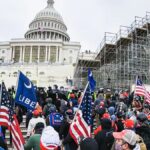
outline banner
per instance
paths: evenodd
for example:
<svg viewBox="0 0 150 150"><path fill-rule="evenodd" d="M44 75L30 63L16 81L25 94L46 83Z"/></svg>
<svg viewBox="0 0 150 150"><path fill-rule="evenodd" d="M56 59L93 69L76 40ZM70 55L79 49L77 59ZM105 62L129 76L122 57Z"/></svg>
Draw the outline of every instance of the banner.
<svg viewBox="0 0 150 150"><path fill-rule="evenodd" d="M15 102L26 107L27 109L34 110L35 107L37 102L35 89L34 86L30 80L21 72L19 72L18 83L17 89L16 93Z"/></svg>

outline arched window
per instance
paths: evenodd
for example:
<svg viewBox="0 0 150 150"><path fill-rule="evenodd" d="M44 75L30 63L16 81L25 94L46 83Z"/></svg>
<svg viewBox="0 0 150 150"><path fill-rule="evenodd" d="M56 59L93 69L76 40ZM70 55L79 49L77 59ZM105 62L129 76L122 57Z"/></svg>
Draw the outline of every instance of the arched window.
<svg viewBox="0 0 150 150"><path fill-rule="evenodd" d="M31 72L27 71L26 74L26 76L31 77Z"/></svg>
<svg viewBox="0 0 150 150"><path fill-rule="evenodd" d="M40 76L44 76L46 74L44 72L40 72L39 74Z"/></svg>
<svg viewBox="0 0 150 150"><path fill-rule="evenodd" d="M0 74L1 78L4 74L5 75L7 74L5 72L1 72Z"/></svg>
<svg viewBox="0 0 150 150"><path fill-rule="evenodd" d="M14 72L13 75L15 77L17 77L18 73L19 72Z"/></svg>

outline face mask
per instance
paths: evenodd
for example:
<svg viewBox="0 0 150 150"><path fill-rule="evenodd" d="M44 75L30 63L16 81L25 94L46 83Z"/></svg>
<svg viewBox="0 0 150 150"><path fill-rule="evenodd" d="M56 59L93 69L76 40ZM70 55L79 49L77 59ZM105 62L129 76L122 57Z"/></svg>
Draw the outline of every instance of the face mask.
<svg viewBox="0 0 150 150"><path fill-rule="evenodd" d="M116 143L115 146L115 150L122 150L122 149L121 145Z"/></svg>

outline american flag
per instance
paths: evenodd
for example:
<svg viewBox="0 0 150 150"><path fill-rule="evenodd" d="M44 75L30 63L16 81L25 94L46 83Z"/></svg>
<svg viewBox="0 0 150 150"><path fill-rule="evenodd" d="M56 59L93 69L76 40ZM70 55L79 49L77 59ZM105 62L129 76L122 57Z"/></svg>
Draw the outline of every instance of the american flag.
<svg viewBox="0 0 150 150"><path fill-rule="evenodd" d="M138 76L136 83L135 91L135 95L144 96L145 100L145 102L149 103L150 105L150 94L146 89L144 85Z"/></svg>
<svg viewBox="0 0 150 150"><path fill-rule="evenodd" d="M80 141L80 138L82 137L86 138L91 136L91 129L89 125L88 127L88 125L85 121L82 116L82 114L81 110L79 110L76 115L75 117L76 117L73 121L71 125L70 126L69 132L71 136L78 145Z"/></svg>
<svg viewBox="0 0 150 150"><path fill-rule="evenodd" d="M8 128L12 135L12 142L15 150L24 150L24 145L23 147L24 142L25 142L20 129L16 116L13 109L14 104L13 106L14 101L10 99L9 94L6 89L4 82L2 82L1 89L0 94L1 92L1 98L0 96L1 100L0 113L0 125L2 125L8 127Z"/></svg>
<svg viewBox="0 0 150 150"><path fill-rule="evenodd" d="M82 110L78 110L72 123L70 126L69 132L72 137L77 144L79 144L79 138L82 137L90 137L91 135L92 116L92 101L91 90L92 92L95 88L96 83L94 79L91 71L89 69L88 74L88 82L83 93L81 104L80 103L79 108ZM82 115L83 113L83 117Z"/></svg>
<svg viewBox="0 0 150 150"><path fill-rule="evenodd" d="M81 108L83 115L84 120L85 120L88 125L91 125L92 117L92 95L91 94L89 85L88 85L84 95L83 96L82 105L81 103Z"/></svg>
<svg viewBox="0 0 150 150"><path fill-rule="evenodd" d="M145 96L145 91L146 91L144 86L143 85L143 84L139 77L138 77L136 81L135 94L136 95Z"/></svg>

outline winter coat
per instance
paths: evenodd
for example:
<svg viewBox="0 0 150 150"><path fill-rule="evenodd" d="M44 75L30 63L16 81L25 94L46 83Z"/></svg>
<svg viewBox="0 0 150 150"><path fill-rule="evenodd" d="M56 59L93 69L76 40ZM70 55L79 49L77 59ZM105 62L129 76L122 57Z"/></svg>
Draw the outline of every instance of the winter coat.
<svg viewBox="0 0 150 150"><path fill-rule="evenodd" d="M147 149L148 150L150 150L150 127L148 125L144 125L140 127L137 127L136 129L136 133L142 137L144 141L145 145L146 143Z"/></svg>
<svg viewBox="0 0 150 150"><path fill-rule="evenodd" d="M31 135L34 128L36 124L40 122L44 123L45 128L46 127L46 123L44 119L42 117L38 117L36 118L32 118L29 122L27 132L27 136L30 136Z"/></svg>
<svg viewBox="0 0 150 150"><path fill-rule="evenodd" d="M33 150L31 149L36 150L40 150L40 139L41 135L39 134L34 134L34 135L30 137L26 144L24 146L25 150Z"/></svg>
<svg viewBox="0 0 150 150"><path fill-rule="evenodd" d="M112 133L113 131L109 129L110 130L103 130L98 133L95 137L95 141L96 140L98 144L99 150L110 150L111 146L112 147L114 140Z"/></svg>

